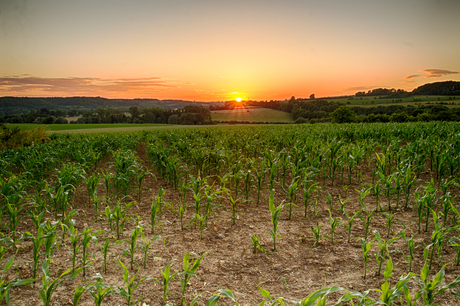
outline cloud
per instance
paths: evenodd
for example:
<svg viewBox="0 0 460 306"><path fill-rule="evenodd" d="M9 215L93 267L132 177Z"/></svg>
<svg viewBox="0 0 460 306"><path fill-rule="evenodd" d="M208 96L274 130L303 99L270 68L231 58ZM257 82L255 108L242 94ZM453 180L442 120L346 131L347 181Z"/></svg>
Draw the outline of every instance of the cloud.
<svg viewBox="0 0 460 306"><path fill-rule="evenodd" d="M459 74L458 73L460 72L446 70L442 69L424 69L419 71L424 73L426 74L415 74L404 77L403 79L407 80L420 77L429 78L439 78L445 75Z"/></svg>
<svg viewBox="0 0 460 306"><path fill-rule="evenodd" d="M350 87L345 89L345 91L364 91L376 88L379 88L383 86L357 86L355 87Z"/></svg>
<svg viewBox="0 0 460 306"><path fill-rule="evenodd" d="M452 71L440 69L424 69L420 71L429 74L424 77L429 78L437 78L441 77L445 75L458 74L459 72Z"/></svg>
<svg viewBox="0 0 460 306"><path fill-rule="evenodd" d="M46 78L25 75L21 76L16 76L0 77L0 88L2 93L13 95L29 94L38 95L64 95L68 96L75 95L96 95L107 96L118 93L127 93L131 92L139 95L143 95L156 92L161 89L167 89L179 87L181 85L189 85L192 83L179 82L158 77L138 78L107 79L103 78L79 78L75 77L67 78Z"/></svg>
<svg viewBox="0 0 460 306"><path fill-rule="evenodd" d="M404 79L410 79L419 77L422 75L411 75L404 77Z"/></svg>

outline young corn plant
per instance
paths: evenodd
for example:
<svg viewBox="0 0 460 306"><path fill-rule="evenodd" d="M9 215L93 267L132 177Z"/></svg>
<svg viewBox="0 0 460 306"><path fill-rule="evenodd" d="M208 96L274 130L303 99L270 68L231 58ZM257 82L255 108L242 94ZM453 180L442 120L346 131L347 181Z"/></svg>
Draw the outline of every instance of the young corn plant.
<svg viewBox="0 0 460 306"><path fill-rule="evenodd" d="M260 201L260 194L262 187L262 185L265 175L266 172L264 162L262 162L259 168L255 170L256 179L257 185L256 183L257 191L257 200L256 205L258 205Z"/></svg>
<svg viewBox="0 0 460 306"><path fill-rule="evenodd" d="M370 187L369 189L362 189L361 191L357 189L355 189L359 194L358 198L361 204L362 208L363 211L367 211L367 206L364 201L367 196L371 191Z"/></svg>
<svg viewBox="0 0 460 306"><path fill-rule="evenodd" d="M413 176L412 169L410 162L405 169L403 173L403 182L402 187L403 193L405 198L404 207L406 210L408 208L409 200L412 190L417 182L420 180L414 175Z"/></svg>
<svg viewBox="0 0 460 306"><path fill-rule="evenodd" d="M262 252L263 253L267 253L260 243L260 237L256 235L252 235L251 237L251 241L252 241L250 245L249 244L249 248L253 248L253 253L255 254L257 251L258 250Z"/></svg>
<svg viewBox="0 0 460 306"><path fill-rule="evenodd" d="M392 210L391 203L391 197L393 193L394 189L392 185L395 179L396 173L394 173L390 175L386 175L383 173L379 171L377 174L380 180L380 181L384 187L384 192L387 198L388 202L388 210L390 211Z"/></svg>
<svg viewBox="0 0 460 306"><path fill-rule="evenodd" d="M107 271L107 258L108 252L110 245L110 239L106 237L104 245L102 246L100 251L103 258L103 270L105 274Z"/></svg>
<svg viewBox="0 0 460 306"><path fill-rule="evenodd" d="M83 234L82 240L81 243L82 253L82 257L80 261L83 267L83 276L87 275L86 274L86 266L89 266L90 262L88 262L89 255L87 250L90 243L93 240L97 242L97 235L103 234L104 230L93 232L94 230L95 229L85 228L82 234Z"/></svg>
<svg viewBox="0 0 460 306"><path fill-rule="evenodd" d="M75 209L73 210L71 210L68 212L69 213L64 215L64 220L60 222L61 231L62 233L61 238L61 242L63 243L65 239L65 236L67 233L68 228L75 225L75 220L72 218L80 211Z"/></svg>
<svg viewBox="0 0 460 306"><path fill-rule="evenodd" d="M44 239L45 253L44 252L45 257L49 259L52 258L52 254L56 246L57 246L59 250L59 245L57 242L57 236L56 229L59 223L60 222L54 221L56 222L50 222L46 223L44 230L45 236L42 238Z"/></svg>
<svg viewBox="0 0 460 306"><path fill-rule="evenodd" d="M429 184L422 187L425 191L425 192L419 199L421 202L422 207L425 211L424 210L425 224L425 232L428 232L428 228L430 217L431 212L435 210L434 209L437 203L437 194L436 196L437 190L435 186L433 180L433 178Z"/></svg>
<svg viewBox="0 0 460 306"><path fill-rule="evenodd" d="M318 185L319 184L315 183L309 184L309 182L305 181L303 183L304 187L303 190L303 195L304 209L305 207L304 213L304 217L307 218L307 214L308 208L309 207L311 203L310 201L313 192L317 191Z"/></svg>
<svg viewBox="0 0 460 306"><path fill-rule="evenodd" d="M97 188L100 178L101 174L97 173L99 174L94 173L94 174L84 179L87 189L88 201L89 206L91 206L91 199L94 198L95 194L96 194Z"/></svg>
<svg viewBox="0 0 460 306"><path fill-rule="evenodd" d="M130 245L129 246L129 247L124 250L122 254L122 256L126 256L126 254L129 254L130 258L130 269L133 270L134 258L134 254L137 244L137 240L139 236L142 232L142 227L138 226L137 226L132 233L130 237L132 239L128 240L122 240Z"/></svg>
<svg viewBox="0 0 460 306"><path fill-rule="evenodd" d="M243 173L243 192L245 196L245 200L247 204L249 201L249 196L252 184L252 171L253 170L249 169Z"/></svg>
<svg viewBox="0 0 460 306"><path fill-rule="evenodd" d="M151 175L152 175L154 179L155 177L148 169L144 171L142 166L135 170L135 178L137 186L138 199L139 203L141 201L142 185L143 182L146 176L150 174Z"/></svg>
<svg viewBox="0 0 460 306"><path fill-rule="evenodd" d="M433 231L431 237L432 245L432 249L430 259L430 264L429 268L431 269L431 266L434 252L435 248L437 249L438 257L438 261L441 266L442 264L442 251L444 244L447 240L447 238L446 234L452 230L454 229L452 228L445 228L440 225L440 221L438 217L437 216L436 212L433 211L434 230Z"/></svg>
<svg viewBox="0 0 460 306"><path fill-rule="evenodd" d="M105 209L103 214L105 217L107 222L108 222L110 229L111 234L113 237L115 229L114 219L114 215L112 214L112 210L109 204L108 203Z"/></svg>
<svg viewBox="0 0 460 306"><path fill-rule="evenodd" d="M345 211L345 204L351 200L349 199L345 199L347 200L343 201L340 194L338 196L340 208L340 211L343 215Z"/></svg>
<svg viewBox="0 0 460 306"><path fill-rule="evenodd" d="M123 233L124 227L125 222L129 219L128 212L129 208L134 204L137 202L133 202L135 201L128 203L123 209L121 202L117 200L117 204L114 207L111 212L111 217L113 220L115 224L117 236L118 240Z"/></svg>
<svg viewBox="0 0 460 306"><path fill-rule="evenodd" d="M196 224L197 224L200 230L200 239L203 239L203 234L205 227L206 229L206 224L205 215L200 215L202 214L195 213L195 219L194 217L195 223Z"/></svg>
<svg viewBox="0 0 460 306"><path fill-rule="evenodd" d="M185 294L186 288L190 281L192 276L194 276L201 262L204 258L204 256L211 250L208 250L199 257L195 254L194 259L190 259L190 252L188 252L184 255L183 262L183 272L178 274L180 280L181 286L181 306L185 306L186 304L186 299Z"/></svg>
<svg viewBox="0 0 460 306"><path fill-rule="evenodd" d="M326 194L326 198L323 199L326 200L329 205L329 210L333 211L332 210L334 209L333 205L332 196L328 191Z"/></svg>
<svg viewBox="0 0 460 306"><path fill-rule="evenodd" d="M340 228L340 222L341 218L340 217L334 218L332 216L332 212L331 210L327 210L329 211L330 230L330 235L331 243L334 244L334 234L337 228Z"/></svg>
<svg viewBox="0 0 460 306"><path fill-rule="evenodd" d="M72 279L76 277L83 268L83 266L73 271L73 273L71 269L67 270L60 275L57 279L51 280L49 272L50 260L45 260L42 265L43 276L42 277L42 289L39 290L40 297L44 305L45 306L51 306L51 298L58 286L60 286L64 281ZM69 274L70 275L64 279L64 277Z"/></svg>
<svg viewBox="0 0 460 306"><path fill-rule="evenodd" d="M363 238L358 238L357 242L358 241L361 241L362 247L362 252L364 263L364 274L363 278L365 279L366 278L367 270L367 264L370 258L369 257L369 252L371 248L373 241L367 242L367 240Z"/></svg>
<svg viewBox="0 0 460 306"><path fill-rule="evenodd" d="M157 223L158 222L159 224L159 218L158 214L160 210L161 205L158 197L153 200L153 201L150 208L150 212L151 228L151 233L154 233L155 226ZM182 217L181 215L181 219L182 221Z"/></svg>
<svg viewBox="0 0 460 306"><path fill-rule="evenodd" d="M275 193L274 189L271 189L269 199L269 207L271 214L271 221L273 226L273 230L269 230L271 231L269 232L272 237L274 243L274 247L273 251L275 252L277 251L276 244L276 239L280 237L277 233L279 220L281 215L281 212L284 206L285 205L281 204L277 207L275 207L274 201L274 197Z"/></svg>
<svg viewBox="0 0 460 306"><path fill-rule="evenodd" d="M386 212L382 213L384 214L386 218L387 234L387 239L390 235L391 231L391 227L393 223L393 220L396 214L397 213L393 214L390 212Z"/></svg>
<svg viewBox="0 0 460 306"><path fill-rule="evenodd" d="M326 236L325 236L320 233L322 226L321 224L320 226L318 220L315 228L312 224L311 228L314 235L315 241L312 247L314 247L314 248L319 246L319 242L321 238L330 238Z"/></svg>
<svg viewBox="0 0 460 306"><path fill-rule="evenodd" d="M110 190L113 184L113 178L115 177L112 173L108 172L104 172L101 168L100 171L104 180L105 189L106 193L106 202L107 204L110 197Z"/></svg>
<svg viewBox="0 0 460 306"><path fill-rule="evenodd" d="M25 232L22 238L23 239L31 239L33 246L32 257L34 262L32 272L33 270L33 279L37 279L37 273L38 267L40 260L40 254L41 256L40 250L46 236L44 232L46 225L47 221L43 221L37 229L36 235L34 236L29 232ZM1 257L3 257L3 253L2 255Z"/></svg>
<svg viewBox="0 0 460 306"><path fill-rule="evenodd" d="M150 253L149 254L149 249L152 242L156 241L157 239L161 238L163 239L163 243L165 243L165 238L162 237L158 235L156 236L151 240L146 237L142 231L141 234L142 242L139 242L138 245L138 249L142 251L143 255L143 267L146 268L147 263L147 259Z"/></svg>
<svg viewBox="0 0 460 306"><path fill-rule="evenodd" d="M213 213L212 210L212 206L216 206L218 207L215 202L216 202L216 198L221 191L217 191L213 192L213 191L209 189L208 191L208 188L205 192L206 197L205 212L204 216L205 218L205 225L207 228L208 221L208 217Z"/></svg>
<svg viewBox="0 0 460 306"><path fill-rule="evenodd" d="M433 305L434 300L436 296L443 293L444 291L449 290L456 286L460 284L460 275L452 282L443 286L441 286L445 276L445 264L441 269L436 275L433 280L430 281L429 270L428 263L426 262L420 274L420 277L416 276L414 277L419 285L420 289L416 294L422 298L423 305Z"/></svg>
<svg viewBox="0 0 460 306"><path fill-rule="evenodd" d="M411 275L407 274L406 276L402 276L398 282L394 287L390 288L390 282L389 280L391 276L393 270L393 266L391 256L387 262L387 264L384 273L385 282L381 285L381 289L376 289L376 291L381 293L380 298L381 304L388 305L392 305L404 291L404 288L407 288L407 284L411 279Z"/></svg>
<svg viewBox="0 0 460 306"><path fill-rule="evenodd" d="M365 214L361 213L359 216L363 223L365 231L365 238L367 241L367 238L369 234L369 229L372 219L373 221L374 216L375 208L373 211L367 212L369 211L364 211Z"/></svg>
<svg viewBox="0 0 460 306"><path fill-rule="evenodd" d="M239 199L237 198L234 199L230 193L229 196L229 201L232 208L232 222L234 226L236 221L237 215L237 210Z"/></svg>
<svg viewBox="0 0 460 306"><path fill-rule="evenodd" d="M423 199L422 194L416 191L414 194L416 210L418 218L417 220L418 234L422 233L421 232L421 228L423 217L424 210Z"/></svg>
<svg viewBox="0 0 460 306"><path fill-rule="evenodd" d="M287 219L291 220L292 218L292 207L295 206L295 201L299 186L298 185L299 177L294 177L290 185L289 185L287 191L284 187L284 184L280 184L281 187L288 197L288 204L285 205L289 205L289 218Z"/></svg>
<svg viewBox="0 0 460 306"><path fill-rule="evenodd" d="M82 296L87 289L87 287L85 286L79 287L78 284L75 288L74 292L73 305L73 306L77 306L79 303Z"/></svg>
<svg viewBox="0 0 460 306"><path fill-rule="evenodd" d="M396 172L394 183L395 181L395 185L394 189L396 194L396 211L399 207L400 197L403 190L402 177L402 175L400 171Z"/></svg>
<svg viewBox="0 0 460 306"><path fill-rule="evenodd" d="M383 262L387 259L385 258L390 258L390 252L388 248L392 243L396 241L400 237L395 237L387 241L386 241L382 238L381 237L379 232L375 230L373 233L374 233L375 237L372 241L377 241L380 252L381 253L375 254L375 255L378 266L377 276L380 276L380 274Z"/></svg>
<svg viewBox="0 0 460 306"><path fill-rule="evenodd" d="M7 223L12 237L11 237L14 245L16 245L17 239L16 234L17 236L17 228L19 224L19 222L25 214L23 211L26 204L20 205L19 203L21 202L16 203L12 203L9 198L6 198L6 213L5 215L9 218L9 222Z"/></svg>
<svg viewBox="0 0 460 306"><path fill-rule="evenodd" d="M12 287L19 286L28 285L36 280L35 279L15 279L11 281L8 281L8 279L4 277L4 276L8 270L12 267L15 259L15 255L13 255L6 263L3 269L2 273L0 277L0 302L2 302L5 298L6 305L9 305L10 301L10 291Z"/></svg>
<svg viewBox="0 0 460 306"><path fill-rule="evenodd" d="M363 210L358 210L354 215L350 217L346 211L344 211L344 213L347 218L347 223L346 223L343 225L347 228L348 236L348 243L350 243L351 233L352 228L354 219L360 215L362 211Z"/></svg>
<svg viewBox="0 0 460 306"><path fill-rule="evenodd" d="M376 182L376 183L372 185L373 194L374 194L376 202L376 206L379 212L383 211L383 209L380 204L380 195L381 191L380 186L380 182Z"/></svg>
<svg viewBox="0 0 460 306"><path fill-rule="evenodd" d="M161 281L156 278L153 278L159 285L163 287L163 305L167 305L166 304L167 297L172 293L168 293L168 288L171 281L177 273L178 272L171 274L170 269L171 271L171 260L167 265L163 271L160 267L160 270L160 271L162 275L162 279Z"/></svg>
<svg viewBox="0 0 460 306"><path fill-rule="evenodd" d="M101 306L101 305L103 301L106 296L115 292L115 290L109 285L103 282L103 278L98 272L96 275L91 278L92 279L96 279L96 283L91 283L85 286L90 293L94 300L94 302L95 306Z"/></svg>
<svg viewBox="0 0 460 306"><path fill-rule="evenodd" d="M415 234L413 235L409 238L402 232L400 232L401 237L406 241L409 250L408 254L403 253L404 256L407 261L408 261L409 265L409 272L412 272L412 264L414 260L414 255L415 249L419 246L415 246L415 244L414 240Z"/></svg>
<svg viewBox="0 0 460 306"><path fill-rule="evenodd" d="M83 233L78 233L78 231L75 227L75 223L71 223L68 229L69 231L69 237L71 248L70 246L69 250L71 254L72 268L72 273L76 272L75 265L77 257L77 253L79 250L81 246L81 244L80 240L83 235Z"/></svg>
<svg viewBox="0 0 460 306"><path fill-rule="evenodd" d="M136 277L139 272L139 269L136 273L132 278L129 278L129 271L126 267L122 262L121 260L117 260L120 266L123 270L124 271L123 276L123 280L126 287L126 289L124 288L118 287L118 293L124 297L126 298L126 302L128 306L131 306L137 303L142 300L143 296L133 301L134 297L134 293L142 281L149 280L153 279L151 277L143 278L140 279L136 281Z"/></svg>

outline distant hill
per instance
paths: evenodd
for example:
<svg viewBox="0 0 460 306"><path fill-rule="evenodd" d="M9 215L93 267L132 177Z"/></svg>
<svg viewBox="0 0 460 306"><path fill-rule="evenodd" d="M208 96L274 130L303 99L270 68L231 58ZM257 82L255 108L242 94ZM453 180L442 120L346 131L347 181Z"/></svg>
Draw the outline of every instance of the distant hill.
<svg viewBox="0 0 460 306"><path fill-rule="evenodd" d="M186 105L192 104L206 106L224 104L219 102L207 103L209 102L198 102L182 100L169 100L147 99L110 99L99 97L61 97L41 98L19 97L0 97L0 116L20 114L27 114L32 109L38 110L45 108L49 110L63 110L68 111L73 109L80 111L93 110L97 108L109 108L128 109L132 106L136 106L140 108L158 107L164 109L182 108Z"/></svg>
<svg viewBox="0 0 460 306"><path fill-rule="evenodd" d="M412 91L413 94L418 95L460 95L460 82L456 81L447 81L443 82L438 82L426 84L418 87Z"/></svg>
<svg viewBox="0 0 460 306"><path fill-rule="evenodd" d="M408 92L402 89L377 88L370 90L367 92L358 92L354 95L358 97L369 96L377 96L389 98L401 98L410 97L416 95L460 95L460 82L456 81L445 81L439 82L425 84L415 88L412 92Z"/></svg>

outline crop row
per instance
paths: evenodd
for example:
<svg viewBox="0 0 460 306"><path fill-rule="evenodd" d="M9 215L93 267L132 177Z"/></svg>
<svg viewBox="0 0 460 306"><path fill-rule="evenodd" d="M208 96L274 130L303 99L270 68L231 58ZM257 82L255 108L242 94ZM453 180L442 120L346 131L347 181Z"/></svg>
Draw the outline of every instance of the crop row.
<svg viewBox="0 0 460 306"><path fill-rule="evenodd" d="M444 250L448 248L456 253L453 264L458 265L460 260L460 217L457 199L460 143L457 123L333 125L309 127L252 127L169 130L115 134L57 136L51 143L2 152L1 213L2 225L1 256L5 254L4 275L13 265L16 250L26 241L32 244L31 280L3 279L1 293L6 297L11 287L25 285L42 276L40 295L44 304L49 305L53 292L66 278L75 278L80 271L85 277L86 269L92 264L87 249L96 247L98 240L106 243L99 249L104 259L102 274L106 269L106 256L111 245L124 243L129 246L121 256L126 257L133 271L135 250L143 254L145 268L149 245L160 236L152 236L162 228L158 217L166 211L177 214L181 230L197 228L203 238L210 217L219 214L223 207L229 208L233 225L239 218L241 205L257 205L268 207L272 226L268 231L273 241L269 248L260 244L260 237L254 234L249 242L254 252L277 253L278 228L299 214L311 225L311 236L302 238L300 242L313 239L313 247L318 247L328 239L332 246L337 240L336 231L342 228L347 234L345 240L351 241L354 221L360 220L364 231L360 236L363 264L363 277L366 277L368 262L375 257L378 276L384 268L384 282L381 288L380 302L389 305L401 297L409 305L415 305L417 299L430 306L435 296L458 285L459 278L446 285L441 284L444 274ZM179 195L178 204L164 201L165 190L161 187L151 202L149 216L137 216L131 212L137 201L143 200L143 181L154 172L145 168L134 150L144 140L148 146L146 152L157 175L164 178ZM118 293L125 297L128 305L134 303L134 291L143 279L130 278L123 261L118 258L126 287L116 288L105 283L102 276L88 280L84 287L76 287L81 294L87 289L101 301L108 293ZM110 229L110 233L86 227L79 233L73 219L79 211L72 204L78 192L87 194L87 207L93 209L94 224L104 222ZM315 302L326 304L327 297L339 290L347 291L336 303L357 299L365 306L373 303L369 292L350 292L337 286L317 291L302 301L293 304L310 305ZM393 253L390 246L401 239L406 244L401 252L408 263L408 270L392 288L390 281ZM60 245L69 247L72 267L52 282L49 273L53 252L58 252ZM395 215L416 212L417 220L403 225L406 230L392 231ZM168 298L168 283L174 276L168 263L157 282L163 287L163 305ZM371 227L377 217L386 219L386 239ZM231 290L220 290L209 298L208 305L214 305L220 297L236 298ZM417 277L412 268L416 252L423 252L424 264ZM16 234L22 218L32 222L36 227L22 235ZM272 299L268 291L258 288L269 304L293 302L282 298ZM420 290L411 295L408 283L417 279ZM423 246L415 244L417 235L429 237L429 243ZM129 238L122 240L127 222L134 228ZM436 254L439 268L435 278L430 277ZM187 272L186 259L180 280L195 274ZM343 192L334 194L330 186L341 186ZM356 195L359 205L357 210L351 205L355 198L351 195ZM110 164L108 168L100 168L103 159ZM181 304L185 304L185 291L183 286ZM150 239L143 230L150 226ZM330 231L326 235L320 230L324 227ZM371 257L371 248L378 252ZM202 262L203 255L194 262ZM268 195L268 204L262 201ZM286 215L286 222L280 217Z"/></svg>

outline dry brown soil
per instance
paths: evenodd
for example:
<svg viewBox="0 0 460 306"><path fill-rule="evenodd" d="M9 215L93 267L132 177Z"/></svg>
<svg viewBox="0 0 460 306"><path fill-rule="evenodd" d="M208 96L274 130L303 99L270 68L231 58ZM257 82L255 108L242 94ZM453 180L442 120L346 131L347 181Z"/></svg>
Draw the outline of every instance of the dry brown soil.
<svg viewBox="0 0 460 306"><path fill-rule="evenodd" d="M260 236L264 248L270 252L274 244L268 232L272 227L268 205L268 192L265 186L259 206L255 206L256 192L252 190L249 203L240 202L236 223L232 225L230 204L225 199L221 207L215 208L201 240L199 228L188 226L181 232L178 210L179 192L170 187L161 177L156 181L149 176L145 182L141 200L129 213L142 216L141 223L145 224L144 231L150 239L157 234L165 238L165 245L159 240L154 242L150 249L155 255L149 256L146 269L141 266L142 256L140 251L136 252L135 259L138 263L130 273L130 278L139 270L138 278L149 277L161 278L160 271L172 260L173 272L182 272L182 258L187 251L200 255L209 250L187 289L186 295L188 301L196 294L202 294L200 306L218 289L230 289L242 294L235 294L240 305L256 305L264 299L257 288L258 283L275 297L281 296L293 300L300 300L321 287L337 285L350 290L362 292L370 288L379 288L384 280L383 274L376 276L377 264L375 258L370 259L367 278L363 279L363 262L361 244L356 238L365 236L362 220L356 219L353 227L351 243L347 242L346 227L341 227L336 231L334 244L328 239L323 239L317 248L313 248L312 227L318 222L323 225L322 234L329 235L329 205L323 198L327 192L333 195L334 204L338 203L337 195L351 200L346 204L346 211L355 212L362 208L355 189L362 189L355 182L346 192L341 186L332 186L328 179L318 200L318 215L314 217L311 207L307 220L303 215L303 202L298 199L294 208L292 220L288 220L288 207L284 208L279 225L278 251L270 255L259 252L255 253L248 247L254 234ZM100 272L107 284L123 287L122 270L117 262L120 258L129 268L129 260L121 254L129 245L125 243L111 245L107 273L102 273L102 257L99 246L92 242L89 250L96 257L87 272L86 279ZM81 209L76 218L79 232L85 227L106 231L100 238L110 237L110 227L102 217L95 223L93 210L87 206L86 189L82 183L71 203L76 208ZM15 263L17 267L9 272L9 277L31 278L31 259L32 243L25 239L19 248ZM11 294L11 305L41 305L39 293L42 284L40 279L30 287L13 288ZM173 205L160 214L161 228L156 229L155 234L150 233L150 206L161 185L166 191L165 200ZM142 302L151 305L162 305L162 288L152 279L141 283L135 293L135 298L144 296ZM416 212L410 209L397 212L390 237L394 237L405 225L408 236L416 232ZM80 274L76 279L64 282L53 295L53 305L72 305L74 288L85 280ZM71 266L70 253L66 246L62 245L54 254L51 275L56 277ZM430 244L431 225L429 231L416 236L418 246L413 271L419 274L423 264L423 243ZM392 285L404 273L408 271L408 263L401 252L392 253L394 267ZM177 276L170 284L168 301L176 305L180 304L180 284ZM370 229L379 231L386 238L386 217L377 213ZM103 305L127 305L124 297L114 293L104 300ZM459 267L449 264L446 268L446 280L450 282L459 274ZM443 263L453 262L455 257L453 248L444 247ZM33 225L29 218L23 218L20 225L20 232L33 231ZM137 152L144 165L151 168L145 152L145 145L141 145ZM453 305L457 303L450 294L444 294L438 301L445 305ZM135 224L131 219L126 225L122 239L128 240ZM407 252L406 242L400 239L389 248ZM93 298L85 291L79 305L94 305ZM284 193L277 189L275 204L280 204L285 198ZM365 200L371 210L375 207L375 198L370 194ZM103 181L97 190L100 197L105 195ZM193 207L186 212L186 222L193 217ZM432 275L440 269L436 259L432 269ZM231 305L229 298L220 300L219 305ZM330 300L335 301L343 292L332 295ZM369 176L369 169L364 169L364 182ZM370 253L376 254L378 250L375 242ZM344 218L337 209L332 216ZM189 192L188 198L190 205L194 202ZM381 202L386 206L386 199L382 194ZM373 292L370 296L377 298L379 293ZM102 165L108 166L111 160L106 160ZM47 214L47 219L53 219L52 214ZM132 197L137 197L133 190ZM111 238L113 244L117 239Z"/></svg>

